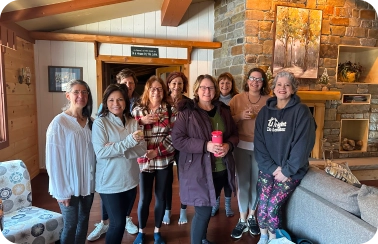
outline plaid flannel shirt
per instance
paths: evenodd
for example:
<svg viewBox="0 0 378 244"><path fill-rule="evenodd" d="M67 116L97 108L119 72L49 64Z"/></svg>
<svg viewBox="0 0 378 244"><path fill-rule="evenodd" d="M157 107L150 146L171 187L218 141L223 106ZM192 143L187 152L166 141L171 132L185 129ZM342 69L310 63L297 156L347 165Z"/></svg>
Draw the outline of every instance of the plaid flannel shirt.
<svg viewBox="0 0 378 244"><path fill-rule="evenodd" d="M176 120L177 110L173 106L171 107L172 111L171 117L169 122L169 115L168 110L166 104L162 104L155 113L159 115L158 121L152 124L148 124L144 125L144 137L147 143L147 150L157 149L158 156L153 159L149 160L145 157L138 158L138 162L148 162L148 166L139 164L140 170L144 172L153 172L156 170L167 168L170 163L174 163L174 156L175 150L172 143L171 135L171 131L173 127L174 121ZM147 107L142 107L138 105L132 110L132 115L135 119L139 121L141 117L146 116L149 112Z"/></svg>

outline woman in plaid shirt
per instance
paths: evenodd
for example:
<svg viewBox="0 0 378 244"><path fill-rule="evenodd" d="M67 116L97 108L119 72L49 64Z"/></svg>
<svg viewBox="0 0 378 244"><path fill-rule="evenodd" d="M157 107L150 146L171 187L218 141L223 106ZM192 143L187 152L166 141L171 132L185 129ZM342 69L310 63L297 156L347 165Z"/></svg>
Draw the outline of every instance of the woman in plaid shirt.
<svg viewBox="0 0 378 244"><path fill-rule="evenodd" d="M144 137L147 143L147 154L137 159L140 167L140 196L138 209L139 232L133 244L143 244L145 239L145 234L143 230L146 226L149 213L149 206L152 199L152 190L155 179L155 225L154 236L155 244L163 244L165 243L160 234L160 229L164 215L166 187L169 170L168 166L174 162L174 154L175 150L173 147L171 137L171 131L176 114L176 110L167 103L167 91L164 82L156 76L152 76L146 83L143 94L139 102L133 110L132 114L139 123L144 126Z"/></svg>

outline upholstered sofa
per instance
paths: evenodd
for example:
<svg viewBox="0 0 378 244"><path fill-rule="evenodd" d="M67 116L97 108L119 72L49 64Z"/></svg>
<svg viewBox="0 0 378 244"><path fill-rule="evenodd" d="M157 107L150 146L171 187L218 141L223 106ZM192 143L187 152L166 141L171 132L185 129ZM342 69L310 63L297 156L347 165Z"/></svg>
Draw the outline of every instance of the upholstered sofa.
<svg viewBox="0 0 378 244"><path fill-rule="evenodd" d="M284 210L285 222L284 227L292 236L309 239L315 244L361 244L371 240L377 231L378 221L378 188L363 186L359 188L344 182L329 175L323 170L311 166L308 172L287 203Z"/></svg>
<svg viewBox="0 0 378 244"><path fill-rule="evenodd" d="M0 194L2 201L4 216L4 224L2 234L10 241L14 243L36 243L41 244L48 243L52 243L59 240L60 234L63 228L63 219L62 214L32 206L32 197L30 177L25 164L20 160L12 160L14 161L0 162Z"/></svg>

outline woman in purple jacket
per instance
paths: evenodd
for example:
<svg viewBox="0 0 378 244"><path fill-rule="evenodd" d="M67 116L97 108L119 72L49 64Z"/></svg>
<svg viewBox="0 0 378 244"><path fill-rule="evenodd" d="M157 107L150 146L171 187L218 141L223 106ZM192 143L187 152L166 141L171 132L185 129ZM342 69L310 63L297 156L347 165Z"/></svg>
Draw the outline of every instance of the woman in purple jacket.
<svg viewBox="0 0 378 244"><path fill-rule="evenodd" d="M229 107L223 103L218 101L220 91L214 78L209 75L200 75L197 79L194 85L194 99L181 101L178 107L179 111L175 125L172 132L172 138L174 147L180 151L179 165L180 185L180 197L183 204L195 206L195 214L192 221L191 230L191 244L204 244L211 243L206 238L207 228L211 216L212 206L216 205L216 200L225 184L229 184L233 192L235 192L235 164L232 152L239 142L237 128L232 118ZM223 143L213 143L211 133L216 130L223 131ZM215 157L214 153L220 156Z"/></svg>

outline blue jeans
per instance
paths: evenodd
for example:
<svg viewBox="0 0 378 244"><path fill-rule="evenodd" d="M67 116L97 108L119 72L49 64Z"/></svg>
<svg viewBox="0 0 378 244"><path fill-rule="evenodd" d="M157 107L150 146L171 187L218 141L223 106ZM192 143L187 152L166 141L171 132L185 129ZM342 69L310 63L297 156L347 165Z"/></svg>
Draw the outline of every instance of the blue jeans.
<svg viewBox="0 0 378 244"><path fill-rule="evenodd" d="M91 207L93 202L94 194L86 196L75 197L77 196L71 196L70 203L68 207L64 206L61 202L59 205L61 212L63 216L64 225L63 230L61 234L60 241L61 244L85 244L88 228L88 224Z"/></svg>
<svg viewBox="0 0 378 244"><path fill-rule="evenodd" d="M110 223L109 228L106 235L106 243L111 244L116 244L122 242L128 209L133 205L137 193L137 189L136 187L130 190L118 193L108 194L104 194L100 193L101 199L102 199L102 203L106 210L108 214L110 219Z"/></svg>

